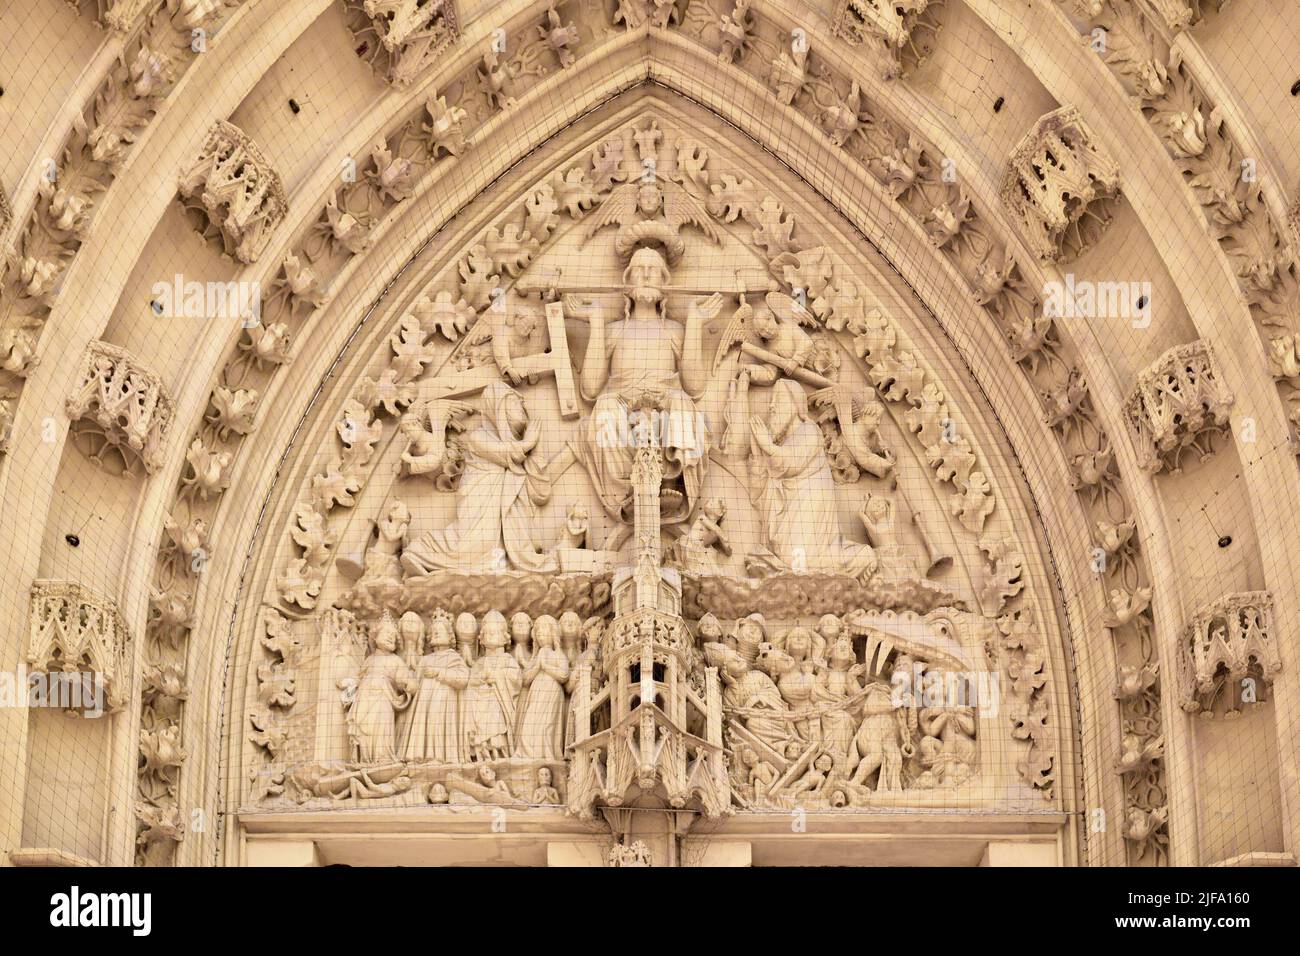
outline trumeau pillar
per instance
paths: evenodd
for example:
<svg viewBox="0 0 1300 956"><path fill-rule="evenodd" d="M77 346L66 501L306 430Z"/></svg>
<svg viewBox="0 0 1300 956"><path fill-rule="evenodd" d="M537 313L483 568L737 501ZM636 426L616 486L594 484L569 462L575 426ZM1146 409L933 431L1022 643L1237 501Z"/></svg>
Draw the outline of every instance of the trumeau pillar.
<svg viewBox="0 0 1300 956"><path fill-rule="evenodd" d="M1224 387L1208 345L1198 341L1169 349L1138 375L1125 404L1125 413L1133 433L1142 467L1151 472L1177 474L1181 471L1181 457L1190 448L1195 448L1203 460L1211 455L1213 435L1226 433L1233 397Z"/></svg>
<svg viewBox="0 0 1300 956"><path fill-rule="evenodd" d="M237 126L222 119L213 126L198 157L180 179L179 192L187 208L203 216L203 236L222 243L225 253L246 264L256 262L268 243L274 229L288 215L287 197L280 176L256 144Z"/></svg>
<svg viewBox="0 0 1300 956"><path fill-rule="evenodd" d="M1120 191L1118 166L1098 149L1089 130L1076 109L1067 105L1042 116L1011 153L1002 188L1002 199L1031 250L1043 261L1064 262L1075 258L1095 242L1109 221L1108 201L1117 199Z"/></svg>

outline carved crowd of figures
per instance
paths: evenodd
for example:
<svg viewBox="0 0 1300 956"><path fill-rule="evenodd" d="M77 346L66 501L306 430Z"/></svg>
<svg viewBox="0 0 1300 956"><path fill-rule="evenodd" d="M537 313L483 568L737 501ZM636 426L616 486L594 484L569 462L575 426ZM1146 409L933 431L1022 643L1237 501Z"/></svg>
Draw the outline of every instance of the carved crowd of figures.
<svg viewBox="0 0 1300 956"><path fill-rule="evenodd" d="M516 757L555 762L563 761L566 733L572 734L569 710L580 664L596 661L600 618L584 620L570 610L559 617L516 613L509 619L495 610L478 618L468 612L455 617L437 610L428 623L416 612L407 612L396 622L388 612L370 629L369 650L355 679L343 682L351 760L360 765L421 762L445 765L492 762Z"/></svg>
<svg viewBox="0 0 1300 956"><path fill-rule="evenodd" d="M850 616L824 615L816 625L771 629L760 613L737 621L731 633L724 636L721 623L708 614L698 623L707 661L720 669L734 792L752 806L822 802L834 806L866 804L872 793L960 786L969 780L975 760L976 717L973 694L923 694L924 687L952 686L940 670L899 651L877 674L860 656L855 636L872 657L884 636Z"/></svg>

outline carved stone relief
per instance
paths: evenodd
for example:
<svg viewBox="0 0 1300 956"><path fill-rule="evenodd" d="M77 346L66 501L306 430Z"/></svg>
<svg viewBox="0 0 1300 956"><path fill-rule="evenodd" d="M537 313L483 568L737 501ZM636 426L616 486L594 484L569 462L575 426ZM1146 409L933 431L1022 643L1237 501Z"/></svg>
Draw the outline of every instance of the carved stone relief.
<svg viewBox="0 0 1300 956"><path fill-rule="evenodd" d="M653 119L630 124L539 185L421 294L386 342L386 368L371 368L339 413L330 451L305 487L288 528L294 556L274 579L267 616L303 656L273 656L256 669L249 799L256 806L563 805L580 817L657 794L671 808L698 807L707 818L762 807L946 806L1011 775L998 791L1030 804L1054 800L1055 760L1043 649L1015 541L987 533L997 524L995 492L944 391L893 320L864 306L830 247L801 240L795 214L712 164L703 145ZM899 440L917 444L916 462L958 530L942 530L899 486ZM730 288L692 278L718 246L741 262ZM579 248L613 274L595 281L565 279L560 250ZM952 571L951 534L962 536L980 572L966 583ZM988 721L986 680L1011 681L1009 714ZM304 666L317 669L318 700L295 722ZM348 513L380 502L359 542ZM579 373L569 360L577 330L585 332ZM392 460L396 477L371 489Z"/></svg>
<svg viewBox="0 0 1300 956"><path fill-rule="evenodd" d="M55 156L46 160L34 208L14 225L11 238L0 233L8 254L0 258L0 425L9 418L29 370L36 364L39 333L59 292L62 276L92 227L96 203L115 178L133 144L150 123L159 104L200 53L193 31L213 32L222 16L242 0L175 0L144 16L137 4L100 5L99 14L108 16L108 24L129 34L123 50L84 107Z"/></svg>
<svg viewBox="0 0 1300 956"><path fill-rule="evenodd" d="M449 46L459 38L460 32L455 0L344 0L344 13L353 37L358 55L371 64L375 72L394 85L405 86L436 62Z"/></svg>
<svg viewBox="0 0 1300 956"><path fill-rule="evenodd" d="M1058 262L1073 259L1094 243L1110 219L1108 204L1119 196L1118 167L1098 150L1086 125L1073 107L1062 107L1040 118L1012 152L1002 190L1002 199L1022 230L1026 242L1041 259Z"/></svg>
<svg viewBox="0 0 1300 956"><path fill-rule="evenodd" d="M1182 706L1185 711L1211 717L1220 714L1230 718L1239 716L1244 706L1264 701L1266 688L1282 667L1272 613L1272 599L1266 591L1227 595L1197 611L1186 627L1181 661Z"/></svg>
<svg viewBox="0 0 1300 956"><path fill-rule="evenodd" d="M1198 341L1170 349L1139 374L1126 402L1126 414L1134 432L1141 463L1148 471L1180 473L1183 453L1194 448L1203 460L1213 452L1212 437L1226 431L1232 397L1221 384L1208 345Z"/></svg>
<svg viewBox="0 0 1300 956"><path fill-rule="evenodd" d="M32 586L29 628L25 659L34 669L50 674L80 675L87 683L82 692L84 701L90 701L98 688L103 694L109 709L118 710L125 703L129 681L127 658L128 633L114 601L76 583L67 581L37 580Z"/></svg>
<svg viewBox="0 0 1300 956"><path fill-rule="evenodd" d="M1089 30L1103 29L1107 38L1104 60L1136 98L1142 113L1153 126L1200 203L1210 229L1231 262L1273 363L1272 370L1289 413L1294 450L1300 454L1297 427L1300 423L1300 378L1297 373L1297 318L1300 314L1300 280L1292 253L1288 253L1287 224L1274 221L1263 196L1264 177L1254 173L1253 161L1234 137L1225 117L1165 32L1178 24L1191 25L1227 3L1204 0L1170 4L1152 0L1143 4L1097 1L1081 12Z"/></svg>
<svg viewBox="0 0 1300 956"><path fill-rule="evenodd" d="M906 75L927 58L933 48L935 37L942 25L940 17L947 0L836 0L832 31L838 36L855 45L871 42L882 50L887 64L882 74L887 78Z"/></svg>
<svg viewBox="0 0 1300 956"><path fill-rule="evenodd" d="M160 379L126 350L108 343L95 341L89 344L82 360L78 383L65 404L76 442L93 462L113 474L136 474L141 468L151 475L162 463L164 445L174 412L173 401Z"/></svg>
<svg viewBox="0 0 1300 956"><path fill-rule="evenodd" d="M1128 516L1122 481L1106 458L1108 444L1089 407L1086 386L1075 371L1069 345L1060 341L1052 322L1034 319L1038 303L1018 268L956 187L940 183L932 149L889 118L873 112L871 125L859 121L850 129L835 104L851 105L851 84L813 59L807 86L795 90L791 106L842 135L844 147L888 187L900 205L921 221L967 276L982 302L1006 329L1016 358L1043 391L1063 445L1081 470L1080 495L1086 506L1122 523ZM500 107L482 81L482 63L465 75L451 79L418 117L409 118L387 136L396 153L415 160L414 176L424 175L440 155L465 148L471 131ZM284 270L285 280L304 269L310 286L321 289L366 242L366 234L397 200L375 192L369 181L339 190ZM489 303L496 255L530 255L523 225L485 237L481 248L461 264L465 285L431 292L413 313L417 322L455 339ZM689 157L681 164L692 184L702 181L721 222L733 222L744 213L762 247L774 253L790 243L780 203L758 205L745 178L729 173L700 176ZM1112 630L1123 659L1144 661L1133 667L1155 671L1148 602L1141 601L1143 558L1135 544L1106 573L1124 607ZM291 356L290 336L312 312L318 292L303 298L285 294L283 321L271 321L249 334L224 374L263 380ZM205 427L191 447L191 468L179 486L183 509L210 510L218 500L240 438L221 450ZM769 67L789 41L788 29L740 10L739 46L732 47L739 68L769 80ZM510 75L525 86L554 67L558 54L533 20L508 38ZM1003 601L1019 592L1016 555L994 539L980 544L988 572L974 602ZM698 0L678 12L690 38L724 54L739 35L726 29L736 22ZM599 177L571 169L555 181L552 193L569 215L579 215L595 202ZM857 314L875 319L856 305L852 283L845 279L826 286L816 299L831 306L824 319L828 331L843 331ZM884 385L900 372L910 377L910 353L895 357L887 328L858 336L857 357L869 361L879 341L887 344ZM464 372L495 361L493 337L480 326L469 334L452 362ZM898 526L920 536L928 568L943 566L945 549L915 511L901 504ZM835 433L842 430L838 411L831 422L820 422L836 478L875 473L834 449ZM316 499L335 507L354 494L343 472L321 474ZM364 398L386 396L394 409L406 407L399 368L373 380ZM342 416L339 433L370 435L382 430L387 404L376 417L367 409ZM629 23L626 17L611 24L578 23L583 40L575 51L582 57ZM1159 762L1142 780L1131 778L1134 806L1156 807L1161 799ZM969 476L963 463L952 476L960 489L974 488L968 521L981 522L984 475ZM1158 685L1152 680L1141 693L1141 708L1158 733ZM310 596L312 568L304 550L304 564L288 569L305 581L299 593L325 607L331 599ZM582 507L573 509L574 539L590 540ZM605 598L600 587L585 589L578 597L595 605ZM435 484L455 480L456 456L451 456L452 473L433 472ZM1033 721L1016 729L1018 739L1033 741ZM825 350L817 349L814 366L825 369ZM698 518L700 541L714 535ZM901 401L910 393L905 387L888 389ZM577 559L598 568L603 557ZM182 613L179 633L182 643L187 627ZM854 429L846 444L857 447ZM927 609L924 596L911 599ZM424 601L425 614L438 605ZM714 516L700 516L721 527ZM595 44L585 41L590 28ZM409 457L425 457L417 448Z"/></svg>
<svg viewBox="0 0 1300 956"><path fill-rule="evenodd" d="M180 179L179 194L186 207L196 218L196 224L207 239L221 242L225 252L243 263L255 262L269 241L272 232L288 212L287 198L279 176L259 149L241 129L226 121L219 121L210 132L197 158Z"/></svg>

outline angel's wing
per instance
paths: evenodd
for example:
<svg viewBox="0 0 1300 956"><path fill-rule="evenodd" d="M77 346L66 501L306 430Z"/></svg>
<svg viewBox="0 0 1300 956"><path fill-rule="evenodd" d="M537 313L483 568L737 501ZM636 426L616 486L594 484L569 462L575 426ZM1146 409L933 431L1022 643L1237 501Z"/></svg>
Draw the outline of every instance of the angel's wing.
<svg viewBox="0 0 1300 956"><path fill-rule="evenodd" d="M589 239L598 231L608 225L617 223L621 228L638 220L638 190L640 186L636 183L626 183L615 188L592 215L584 233L584 238Z"/></svg>
<svg viewBox="0 0 1300 956"><path fill-rule="evenodd" d="M473 404L459 400L441 399L428 404L428 411L430 428L437 433L444 434L448 427L461 432L466 424L465 420L476 411Z"/></svg>
<svg viewBox="0 0 1300 956"><path fill-rule="evenodd" d="M720 236L710 216L704 206L696 200L679 184L668 181L662 183L664 216L668 225L677 233L684 224L694 225L714 243L720 243Z"/></svg>
<svg viewBox="0 0 1300 956"><path fill-rule="evenodd" d="M812 328L817 327L816 319L809 310L792 297L781 292L768 292L764 301L779 320L795 322L802 326Z"/></svg>

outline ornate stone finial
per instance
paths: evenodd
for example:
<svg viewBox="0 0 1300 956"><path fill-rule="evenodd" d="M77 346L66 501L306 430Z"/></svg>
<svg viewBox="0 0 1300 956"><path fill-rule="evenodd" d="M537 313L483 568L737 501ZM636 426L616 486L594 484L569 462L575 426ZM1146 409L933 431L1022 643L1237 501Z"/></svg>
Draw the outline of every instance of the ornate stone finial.
<svg viewBox="0 0 1300 956"><path fill-rule="evenodd" d="M219 235L226 253L243 263L255 262L265 248L275 227L284 219L288 210L287 197L279 175L255 143L238 127L224 120L213 126L196 160L180 178L179 193L188 208L202 215L204 235L215 239Z"/></svg>
<svg viewBox="0 0 1300 956"><path fill-rule="evenodd" d="M125 701L127 689L125 648L128 636L115 601L71 581L37 580L32 587L26 662L35 669L51 675L61 673L90 675L94 685L102 687L111 711L120 708ZM74 706L89 707L91 702L73 702ZM83 683L79 689L85 690L91 686Z"/></svg>
<svg viewBox="0 0 1300 956"><path fill-rule="evenodd" d="M385 81L397 86L406 86L436 61L460 35L459 20L454 0L344 0L344 14L358 53Z"/></svg>
<svg viewBox="0 0 1300 956"><path fill-rule="evenodd" d="M1242 703L1259 703L1262 688L1253 684L1256 678L1264 684L1282 669L1277 647L1271 595L1264 591L1227 594L1197 611L1187 625L1180 658L1180 691L1182 707L1187 712L1211 716L1216 702L1223 694L1227 716L1237 716Z"/></svg>
<svg viewBox="0 0 1300 956"><path fill-rule="evenodd" d="M1061 262L1074 258L1095 242L1110 219L1108 204L1120 195L1118 166L1095 147L1092 135L1075 108L1066 106L1042 116L1011 153L1002 188L1002 199L1021 228L1026 242L1041 260Z"/></svg>
<svg viewBox="0 0 1300 956"><path fill-rule="evenodd" d="M1169 349L1139 374L1125 405L1126 415L1133 430L1142 466L1152 473L1179 473L1181 455L1190 447L1195 447L1203 460L1212 454L1211 436L1225 430L1233 397L1221 384L1216 365L1207 344L1199 340Z"/></svg>
<svg viewBox="0 0 1300 956"><path fill-rule="evenodd" d="M886 78L893 78L908 72L925 59L930 53L929 43L920 42L921 31L928 31L931 41L941 27L934 17L938 9L944 5L946 0L837 0L832 28L835 35L856 46L871 41L882 47L891 66L885 71Z"/></svg>
<svg viewBox="0 0 1300 956"><path fill-rule="evenodd" d="M87 346L77 386L66 402L66 411L74 423L73 432L93 462L114 473L135 473L137 461L149 475L161 467L165 437L174 413L173 402L160 378L124 349L101 341L93 341Z"/></svg>

